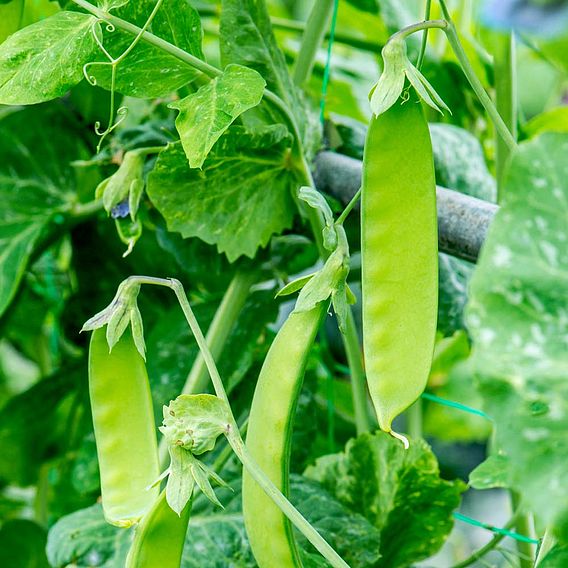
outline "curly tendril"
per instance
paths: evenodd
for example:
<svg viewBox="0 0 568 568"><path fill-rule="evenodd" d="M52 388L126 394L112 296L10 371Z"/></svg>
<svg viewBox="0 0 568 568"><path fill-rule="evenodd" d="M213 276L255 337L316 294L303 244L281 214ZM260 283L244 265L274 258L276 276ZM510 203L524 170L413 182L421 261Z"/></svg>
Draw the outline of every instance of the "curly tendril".
<svg viewBox="0 0 568 568"><path fill-rule="evenodd" d="M99 137L99 141L97 145L97 153L100 152L103 143L106 137L119 126L127 116L128 110L126 107L121 107L115 112L116 75L118 65L129 55L139 42L151 23L162 4L164 0L158 0L144 25L134 39L121 55L115 59L104 46L101 26L104 25L105 29L108 33L113 33L116 29L112 23L102 18L95 19L91 27L91 32L96 43L108 61L96 61L86 63L83 67L83 74L88 83L92 86L97 86L97 77L89 72L90 68L96 66L111 66L110 105L108 125L103 131L101 121L95 122L95 132Z"/></svg>

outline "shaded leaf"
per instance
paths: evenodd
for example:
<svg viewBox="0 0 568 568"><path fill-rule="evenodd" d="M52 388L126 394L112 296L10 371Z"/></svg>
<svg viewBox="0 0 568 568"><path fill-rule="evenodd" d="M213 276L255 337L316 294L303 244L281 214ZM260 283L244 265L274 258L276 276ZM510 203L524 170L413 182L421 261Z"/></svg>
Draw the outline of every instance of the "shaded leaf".
<svg viewBox="0 0 568 568"><path fill-rule="evenodd" d="M273 235L290 226L295 209L292 194L298 184L295 173L288 162L287 143L287 133L284 128L276 127L252 134L240 127L232 126L216 144L204 164L203 171L190 170L181 143L171 144L160 154L154 170L149 174L147 191L151 200L166 220L170 231L180 232L185 238L196 236L208 243L217 245L219 252L224 252L231 262L243 255L253 257L259 247L265 246Z"/></svg>
<svg viewBox="0 0 568 568"><path fill-rule="evenodd" d="M61 215L75 199L75 178L70 163L73 159L85 156L86 150L69 121L58 106L26 109L11 113L0 120L0 198L3 206L0 210L0 314L4 311L13 297L34 250L41 240L57 228L57 222L64 219Z"/></svg>
<svg viewBox="0 0 568 568"><path fill-rule="evenodd" d="M413 441L409 449L405 450L399 441L380 431L377 435L365 434L349 442L344 453L325 456L316 460L316 464L305 471L307 476L318 481L346 507L363 515L381 532L380 560L374 566L389 568L406 567L435 553L443 544L453 525L452 511L459 505L459 497L464 488L460 481L448 482L440 478L436 458L424 441Z"/></svg>

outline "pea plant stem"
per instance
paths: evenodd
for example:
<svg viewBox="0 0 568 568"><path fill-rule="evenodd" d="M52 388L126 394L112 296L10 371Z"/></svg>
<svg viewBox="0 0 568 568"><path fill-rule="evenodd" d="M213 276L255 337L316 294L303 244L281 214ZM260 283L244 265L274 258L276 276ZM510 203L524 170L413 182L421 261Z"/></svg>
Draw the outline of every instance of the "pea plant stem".
<svg viewBox="0 0 568 568"><path fill-rule="evenodd" d="M507 536L502 533L496 533L493 537L487 544L477 550L467 558L460 562L452 566L452 568L466 568L475 563L497 547L497 545ZM510 529L516 525L517 520L521 513L517 510L508 522L504 526L505 529Z"/></svg>
<svg viewBox="0 0 568 568"><path fill-rule="evenodd" d="M517 146L514 136L512 135L494 103L477 76L462 46L454 23L444 0L439 0L444 17L447 21L447 25L444 29L446 35L449 43L457 58L467 79L482 105L492 121L499 135L503 142L511 152L515 150Z"/></svg>
<svg viewBox="0 0 568 568"><path fill-rule="evenodd" d="M495 95L497 109L515 140L517 139L517 104L516 81L515 48L515 39L513 33L501 33L495 35L494 63ZM502 195L503 174L511 151L500 135L496 135L496 173L498 188L499 202Z"/></svg>
<svg viewBox="0 0 568 568"><path fill-rule="evenodd" d="M207 344L214 359L220 356L237 319L242 311L249 294L251 286L255 283L257 273L253 270L241 269L236 272L228 287L209 327L206 337ZM205 390L209 378L208 369L203 356L200 352L194 362L182 389L181 394L198 394ZM162 438L159 447L160 464L165 468L168 458L168 450L166 440Z"/></svg>
<svg viewBox="0 0 568 568"><path fill-rule="evenodd" d="M343 339L346 352L347 360L351 376L351 386L355 417L356 431L358 435L371 431L372 426L368 410L368 402L365 373L363 366L362 359L361 349L354 317L352 311L348 309L346 320L346 333Z"/></svg>
<svg viewBox="0 0 568 568"><path fill-rule="evenodd" d="M247 451L229 402L228 397L214 359L180 281L176 279L169 279L141 276L134 276L129 279L134 283L158 285L168 287L174 292L203 357L213 385L216 396L226 403L229 417L229 422L226 437L238 458L253 478L297 528L334 568L350 568L326 541L276 487L259 467Z"/></svg>
<svg viewBox="0 0 568 568"><path fill-rule="evenodd" d="M423 410L422 399L420 398L411 405L406 412L407 424L407 430L410 437L414 440L420 439L422 437L423 425Z"/></svg>
<svg viewBox="0 0 568 568"><path fill-rule="evenodd" d="M306 23L299 52L293 70L293 80L296 85L302 86L311 76L318 50L323 41L334 6L334 0L316 0L310 13Z"/></svg>
<svg viewBox="0 0 568 568"><path fill-rule="evenodd" d="M420 52L417 60L416 67L420 70L422 66L424 59L427 46L428 32L428 27L423 32L421 40ZM425 13L424 20L426 21L430 19L431 7L431 0L426 0L425 9Z"/></svg>
<svg viewBox="0 0 568 568"><path fill-rule="evenodd" d="M81 7L101 20L108 22L117 28L137 36L148 43L166 52L189 65L202 73L206 76L212 79L222 74L222 71L167 41L147 31L143 31L140 27L105 11L84 0L71 0L77 5ZM270 90L265 88L264 97L280 109L286 116L290 116L290 111L282 100Z"/></svg>
<svg viewBox="0 0 568 568"><path fill-rule="evenodd" d="M349 566L321 536L305 518L274 485L270 479L264 474L250 455L245 446L240 435L230 432L227 436L229 442L235 453L251 476L274 502L286 515L290 520L304 535L308 540L334 568L349 568Z"/></svg>
<svg viewBox="0 0 568 568"><path fill-rule="evenodd" d="M522 512L520 495L516 491L511 491L511 499L514 510L519 512L514 525L516 532L530 537L533 533L529 514ZM516 543L517 550L519 554L519 564L520 568L532 568L534 565L535 552L533 543L518 540Z"/></svg>

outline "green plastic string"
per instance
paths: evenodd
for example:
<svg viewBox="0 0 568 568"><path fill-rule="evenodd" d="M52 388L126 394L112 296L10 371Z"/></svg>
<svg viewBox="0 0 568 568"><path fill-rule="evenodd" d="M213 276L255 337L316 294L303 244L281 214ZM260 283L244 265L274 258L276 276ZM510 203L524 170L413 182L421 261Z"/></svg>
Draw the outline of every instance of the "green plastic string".
<svg viewBox="0 0 568 568"><path fill-rule="evenodd" d="M445 399L439 397L435 395L428 393L424 393L420 396L425 399L436 403L456 409L476 415L484 418L488 420L492 421L492 418L484 412L480 410L472 408L463 404Z"/></svg>
<svg viewBox="0 0 568 568"><path fill-rule="evenodd" d="M327 51L327 55L322 84L320 104L320 120L323 126L324 122L324 116L327 93L330 75L331 59L333 42L334 44L335 31L337 20L338 7L339 1L335 0L334 5Z"/></svg>
<svg viewBox="0 0 568 568"><path fill-rule="evenodd" d="M533 544L538 544L539 540L534 539L503 528L499 528L476 520L454 511L453 515L455 519L477 527L485 529L497 534L503 535L514 539L518 541Z"/></svg>

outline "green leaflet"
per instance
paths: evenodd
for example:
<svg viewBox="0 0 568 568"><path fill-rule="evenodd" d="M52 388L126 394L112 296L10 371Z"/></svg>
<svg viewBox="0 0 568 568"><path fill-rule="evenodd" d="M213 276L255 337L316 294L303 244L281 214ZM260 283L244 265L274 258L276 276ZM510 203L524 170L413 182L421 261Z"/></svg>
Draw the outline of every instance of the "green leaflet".
<svg viewBox="0 0 568 568"><path fill-rule="evenodd" d="M258 105L261 101L266 83L262 77L254 70L235 64L231 64L226 67L223 74L199 88L197 92L186 97L178 102L172 103L169 107L180 111L176 120L176 127L180 135L181 142L189 162L190 168L201 168L212 147L233 122L238 117L245 111Z"/></svg>
<svg viewBox="0 0 568 568"><path fill-rule="evenodd" d="M283 126L270 127L252 134L240 126L232 126L220 139L211 151L201 170L190 170L181 143L171 144L160 154L154 169L149 175L147 192L150 199L166 220L169 230L180 232L184 238L196 236L208 243L217 245L219 252L225 253L231 262L243 255L253 257L259 247L265 246L273 235L291 226L295 208L292 193L299 184L295 173L288 163L288 134Z"/></svg>
<svg viewBox="0 0 568 568"><path fill-rule="evenodd" d="M83 66L94 58L99 49L93 35L93 27L97 18L81 13L63 11L37 23L26 27L14 34L0 46L0 104L34 104L60 97L83 78Z"/></svg>
<svg viewBox="0 0 568 568"><path fill-rule="evenodd" d="M495 449L510 458L507 485L521 491L528 507L537 513L544 524L553 523L559 516L568 514L565 496L565 480L568 475L568 382L568 358L566 344L568 333L568 247L568 166L566 159L568 148L568 135L551 133L522 144L513 159L506 177L503 203L491 227L473 278L466 320L474 342L472 361L479 378L478 386L484 401L484 409L494 420L496 428Z"/></svg>
<svg viewBox="0 0 568 568"><path fill-rule="evenodd" d="M421 440L412 442L409 449L405 450L399 440L379 431L376 435L364 434L348 442L344 453L324 456L306 470L307 477L318 481L347 508L363 515L381 534L380 559L374 566L378 568L404 568L435 553L443 544L453 525L452 511L459 505L460 493L466 488L460 481L450 482L440 479L437 461L427 444Z"/></svg>

